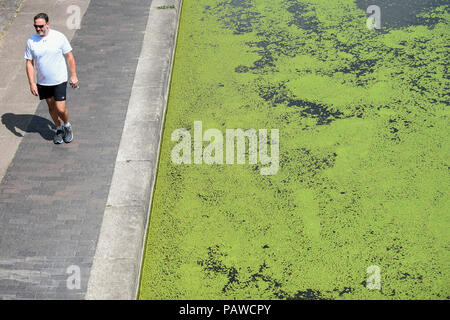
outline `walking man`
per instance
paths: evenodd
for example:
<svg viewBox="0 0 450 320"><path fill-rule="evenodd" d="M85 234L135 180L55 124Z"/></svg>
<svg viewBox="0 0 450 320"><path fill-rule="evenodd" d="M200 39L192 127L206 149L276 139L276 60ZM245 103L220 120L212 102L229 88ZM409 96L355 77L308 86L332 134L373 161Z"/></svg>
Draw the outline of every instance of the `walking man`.
<svg viewBox="0 0 450 320"><path fill-rule="evenodd" d="M49 17L44 13L40 13L34 17L34 27L37 32L28 39L25 52L26 68L31 93L36 96L39 96L40 100L45 99L49 108L49 112L57 128L54 138L54 144L60 144L63 142L70 143L73 139L73 135L72 128L69 122L69 116L66 104L68 74L67 70L66 59L71 73L70 82L72 87L78 87L78 80L76 72L76 66L70 43L62 33L50 28ZM34 75L36 69L36 75L37 81L36 83Z"/></svg>

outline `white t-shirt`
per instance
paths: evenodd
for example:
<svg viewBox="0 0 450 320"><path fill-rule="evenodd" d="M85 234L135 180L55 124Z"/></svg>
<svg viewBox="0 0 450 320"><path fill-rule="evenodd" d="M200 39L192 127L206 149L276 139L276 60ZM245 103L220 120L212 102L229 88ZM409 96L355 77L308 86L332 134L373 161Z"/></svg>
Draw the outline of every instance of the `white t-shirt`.
<svg viewBox="0 0 450 320"><path fill-rule="evenodd" d="M25 59L30 60L34 60L37 78L37 83L41 85L57 85L67 81L68 77L67 67L64 55L73 50L65 35L58 31L50 29L48 35L43 37L36 33L28 39L25 52Z"/></svg>

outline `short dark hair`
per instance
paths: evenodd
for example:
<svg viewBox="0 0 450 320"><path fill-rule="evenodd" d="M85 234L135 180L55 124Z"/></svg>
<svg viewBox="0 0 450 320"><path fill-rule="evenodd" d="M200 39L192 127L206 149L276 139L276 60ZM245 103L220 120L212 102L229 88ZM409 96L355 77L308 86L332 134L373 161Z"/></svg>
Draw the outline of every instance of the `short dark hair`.
<svg viewBox="0 0 450 320"><path fill-rule="evenodd" d="M46 23L48 23L49 19L48 15L45 13L41 13L37 14L34 18L34 21L38 19L45 19Z"/></svg>

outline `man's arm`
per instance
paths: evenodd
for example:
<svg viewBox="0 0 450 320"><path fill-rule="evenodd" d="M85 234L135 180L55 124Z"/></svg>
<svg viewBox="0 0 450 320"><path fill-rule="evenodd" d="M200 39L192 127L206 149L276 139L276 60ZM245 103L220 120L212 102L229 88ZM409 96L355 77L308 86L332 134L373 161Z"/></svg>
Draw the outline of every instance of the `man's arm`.
<svg viewBox="0 0 450 320"><path fill-rule="evenodd" d="M65 56L67 61L70 72L71 73L70 80L72 83L72 87L77 87L78 85L78 80L76 72L76 64L75 59L72 52L68 52Z"/></svg>
<svg viewBox="0 0 450 320"><path fill-rule="evenodd" d="M38 96L38 91L37 86L34 79L34 64L33 60L26 59L26 70L29 83L30 87L30 90L33 95Z"/></svg>

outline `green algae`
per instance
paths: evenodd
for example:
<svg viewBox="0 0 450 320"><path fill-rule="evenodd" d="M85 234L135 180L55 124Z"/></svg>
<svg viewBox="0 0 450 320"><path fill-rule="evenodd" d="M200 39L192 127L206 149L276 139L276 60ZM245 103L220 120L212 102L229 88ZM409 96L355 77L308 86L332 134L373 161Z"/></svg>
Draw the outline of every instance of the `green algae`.
<svg viewBox="0 0 450 320"><path fill-rule="evenodd" d="M146 245L139 299L449 299L449 271L448 162L448 68L449 18L448 7L439 4L414 11L415 24L389 25L380 31L366 29L366 13L353 1L297 0L225 0L184 1L157 178ZM275 176L261 176L257 165L176 165L171 162L171 133L178 128L193 130L193 121L203 121L203 130L214 128L223 131L236 128L280 129L280 169ZM367 267L377 265L381 272L381 290L369 290Z"/></svg>

